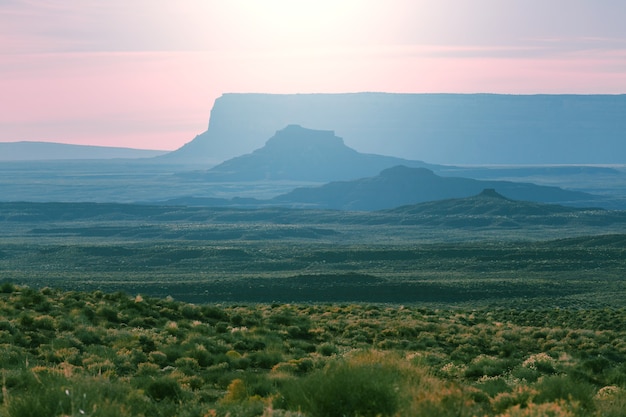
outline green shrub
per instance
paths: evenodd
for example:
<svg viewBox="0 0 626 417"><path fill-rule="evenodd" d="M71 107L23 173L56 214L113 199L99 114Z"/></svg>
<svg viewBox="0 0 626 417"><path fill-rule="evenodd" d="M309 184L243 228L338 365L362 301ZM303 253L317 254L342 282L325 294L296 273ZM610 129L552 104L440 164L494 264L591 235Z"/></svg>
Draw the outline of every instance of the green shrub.
<svg viewBox="0 0 626 417"><path fill-rule="evenodd" d="M201 307L201 312L205 319L211 322L222 321L228 321L229 317L227 313L221 308L209 305L205 305Z"/></svg>
<svg viewBox="0 0 626 417"><path fill-rule="evenodd" d="M8 281L4 281L0 286L0 293L6 294L10 294L17 290L16 286L12 283Z"/></svg>
<svg viewBox="0 0 626 417"><path fill-rule="evenodd" d="M611 365L609 360L601 356L590 358L586 360L582 363L583 368L593 373L594 374L598 375L602 373L606 370L610 369Z"/></svg>
<svg viewBox="0 0 626 417"><path fill-rule="evenodd" d="M270 379L267 374L247 373L244 377L245 385L247 389L248 396L257 396L266 398L275 393L276 393L276 386L273 380Z"/></svg>
<svg viewBox="0 0 626 417"><path fill-rule="evenodd" d="M23 312L25 313L21 313L18 319L18 322L21 327L25 329L29 329L34 326L35 320L35 316L29 312Z"/></svg>
<svg viewBox="0 0 626 417"><path fill-rule="evenodd" d="M244 321L244 319L242 315L240 314L235 314L230 317L230 321L233 326L238 327L242 326Z"/></svg>
<svg viewBox="0 0 626 417"><path fill-rule="evenodd" d="M620 388L615 386L607 386L600 389L594 398L597 411L602 417L623 417L626 409L626 390Z"/></svg>
<svg viewBox="0 0 626 417"><path fill-rule="evenodd" d="M5 331L9 333L9 334L13 334L17 331L16 330L15 326L9 321L4 319L0 319L0 331Z"/></svg>
<svg viewBox="0 0 626 417"><path fill-rule="evenodd" d="M26 363L28 356L23 350L9 344L2 344L0 347L0 367L4 368L16 366L16 365Z"/></svg>
<svg viewBox="0 0 626 417"><path fill-rule="evenodd" d="M503 392L510 392L511 389L505 380L501 377L496 377L494 378L485 378L480 380L476 385L477 389L478 388L492 398L499 394Z"/></svg>
<svg viewBox="0 0 626 417"><path fill-rule="evenodd" d="M101 345L102 341L101 337L96 332L93 328L89 328L81 327L74 332L74 336L82 343L85 345Z"/></svg>
<svg viewBox="0 0 626 417"><path fill-rule="evenodd" d="M10 417L56 416L59 415L71 415L71 398L58 386L52 386L48 387L40 385L31 387L28 395L12 395L8 405L8 409Z"/></svg>
<svg viewBox="0 0 626 417"><path fill-rule="evenodd" d="M229 327L229 324L225 322L218 322L215 326L216 332L222 334L227 332Z"/></svg>
<svg viewBox="0 0 626 417"><path fill-rule="evenodd" d="M536 391L524 385L520 385L510 392L503 392L498 394L493 398L492 407L495 412L499 413L516 406L524 408L528 407L528 404L532 402L533 397L536 393Z"/></svg>
<svg viewBox="0 0 626 417"><path fill-rule="evenodd" d="M200 366L205 367L213 365L215 362L215 358L203 345L199 348L194 348L192 351L188 352L188 356L196 360Z"/></svg>
<svg viewBox="0 0 626 417"><path fill-rule="evenodd" d="M168 362L168 357L164 352L158 351L152 351L148 356L150 361L160 366L164 366L168 365L169 361Z"/></svg>
<svg viewBox="0 0 626 417"><path fill-rule="evenodd" d="M539 379L537 383L538 394L535 398L536 403L553 402L558 400L577 401L584 410L590 411L594 409L594 403L595 387L587 382L575 379L567 375L556 375L552 376L546 376Z"/></svg>
<svg viewBox="0 0 626 417"><path fill-rule="evenodd" d="M522 366L518 366L513 369L511 373L513 377L526 382L531 383L536 381L542 374L536 369L526 367Z"/></svg>
<svg viewBox="0 0 626 417"><path fill-rule="evenodd" d="M34 318L34 322L33 324L37 329L42 330L54 331L57 325L55 319L52 317L48 315L41 315Z"/></svg>
<svg viewBox="0 0 626 417"><path fill-rule="evenodd" d="M472 360L465 372L465 376L469 378L478 378L484 376L492 377L501 375L506 372L508 366L507 362L493 357L481 355Z"/></svg>
<svg viewBox="0 0 626 417"><path fill-rule="evenodd" d="M202 318L202 310L197 306L189 304L186 304L181 307L181 313L184 318L191 320L198 320Z"/></svg>
<svg viewBox="0 0 626 417"><path fill-rule="evenodd" d="M172 400L177 401L181 400L183 391L178 381L170 377L161 377L150 380L145 387L146 394L156 402L160 402L166 400Z"/></svg>
<svg viewBox="0 0 626 417"><path fill-rule="evenodd" d="M332 364L322 370L316 371L283 387L282 391L287 407L294 410L301 409L307 412L312 416L329 417L357 416L362 417L387 416L393 415L399 407L398 380L398 372L393 367L369 363L352 363L344 361L340 361Z"/></svg>
<svg viewBox="0 0 626 417"><path fill-rule="evenodd" d="M319 353L323 355L324 356L331 356L338 353L338 349L337 348L334 344L328 343L324 343L320 345L319 345L317 349Z"/></svg>
<svg viewBox="0 0 626 417"><path fill-rule="evenodd" d="M118 311L115 309L109 306L101 306L95 312L96 316L100 317L112 323L117 323L119 322Z"/></svg>
<svg viewBox="0 0 626 417"><path fill-rule="evenodd" d="M57 416L77 416L82 415L105 416L125 416L130 411L135 415L148 411L153 414L154 410L148 410L145 403L139 396L133 395L130 386L123 384L116 384L100 378L67 378L48 372L40 372L36 375L32 372L26 372L21 373L21 381L19 385L12 385L9 395L7 411L10 417ZM130 404L133 410L128 410Z"/></svg>
<svg viewBox="0 0 626 417"><path fill-rule="evenodd" d="M141 348L143 352L148 354L149 353L153 351L157 350L156 345L153 339L145 334L141 334L139 337L138 341Z"/></svg>
<svg viewBox="0 0 626 417"><path fill-rule="evenodd" d="M174 366L181 370L181 371L187 375L192 375L200 369L199 363L196 359L188 357L183 357L178 359L174 362Z"/></svg>
<svg viewBox="0 0 626 417"><path fill-rule="evenodd" d="M254 352L249 355L251 362L252 366L263 369L272 369L273 366L283 361L283 356L280 352L266 351L257 351L259 352Z"/></svg>
<svg viewBox="0 0 626 417"><path fill-rule="evenodd" d="M622 363L613 367L607 371L607 383L617 385L622 387L626 387L626 363Z"/></svg>

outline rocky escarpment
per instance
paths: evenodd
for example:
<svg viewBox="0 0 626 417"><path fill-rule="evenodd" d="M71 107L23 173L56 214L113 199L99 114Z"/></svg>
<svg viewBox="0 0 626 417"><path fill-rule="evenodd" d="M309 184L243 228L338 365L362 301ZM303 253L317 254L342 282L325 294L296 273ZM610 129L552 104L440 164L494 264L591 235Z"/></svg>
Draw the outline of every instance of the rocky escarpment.
<svg viewBox="0 0 626 417"><path fill-rule="evenodd" d="M333 130L349 146L360 152L394 156L442 164L625 164L626 146L622 133L626 131L626 95L508 95L486 94L410 94L356 93L352 94L304 94L284 95L262 94L225 94L216 100L211 113L208 130L178 150L167 155L163 160L213 165L257 149L277 130L289 124L296 124L322 130Z"/></svg>

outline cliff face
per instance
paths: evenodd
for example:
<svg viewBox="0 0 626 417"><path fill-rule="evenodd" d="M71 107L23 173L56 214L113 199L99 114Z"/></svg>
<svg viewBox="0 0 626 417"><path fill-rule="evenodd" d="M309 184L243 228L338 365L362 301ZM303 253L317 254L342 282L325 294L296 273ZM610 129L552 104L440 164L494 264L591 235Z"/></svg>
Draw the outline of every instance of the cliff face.
<svg viewBox="0 0 626 417"><path fill-rule="evenodd" d="M209 166L260 148L273 133L287 125L296 124L322 130L331 130L344 139L346 145L360 152L394 156L443 164L594 164L625 163L626 95L534 95L530 96L478 94L410 94L357 93L353 94L307 94L285 95L257 94L226 94L216 100L212 111L208 130L166 157L172 160L205 163Z"/></svg>
<svg viewBox="0 0 626 417"><path fill-rule="evenodd" d="M350 110L346 107L336 115L329 106L334 106L340 103L344 106L350 106L359 101L352 94L346 95L308 94L296 95L248 94L225 94L216 100L211 111L208 129L178 150L169 154L166 158L181 161L192 161L196 163L202 161L214 165L234 157L249 153L263 146L266 140L279 130L288 125L300 125L319 130L336 131L335 125L348 126L359 121L344 120L341 115Z"/></svg>

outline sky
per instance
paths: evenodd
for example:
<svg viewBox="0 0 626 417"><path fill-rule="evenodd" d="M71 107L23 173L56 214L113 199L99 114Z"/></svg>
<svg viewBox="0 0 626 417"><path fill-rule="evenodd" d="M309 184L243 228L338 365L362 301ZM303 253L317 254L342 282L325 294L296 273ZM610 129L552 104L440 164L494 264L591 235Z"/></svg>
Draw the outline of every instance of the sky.
<svg viewBox="0 0 626 417"><path fill-rule="evenodd" d="M212 103L223 93L335 93L369 91L407 93L626 94L626 5L623 0L205 0L0 0L0 142L39 141L168 150L176 149L207 129Z"/></svg>

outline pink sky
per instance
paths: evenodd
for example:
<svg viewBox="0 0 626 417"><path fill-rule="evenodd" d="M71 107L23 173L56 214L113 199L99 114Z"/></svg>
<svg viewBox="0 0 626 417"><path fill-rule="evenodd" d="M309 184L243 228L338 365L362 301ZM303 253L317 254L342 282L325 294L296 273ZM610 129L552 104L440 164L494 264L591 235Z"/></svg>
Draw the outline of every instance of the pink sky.
<svg viewBox="0 0 626 417"><path fill-rule="evenodd" d="M377 91L415 93L468 93L479 92L521 94L549 93L626 94L626 9L622 0L528 0L520 3L497 0L341 0L263 0L184 0L177 2L162 0L81 0L52 0L30 1L0 0L0 142L28 140L155 149L176 149L206 129L213 100L227 92L303 93Z"/></svg>

